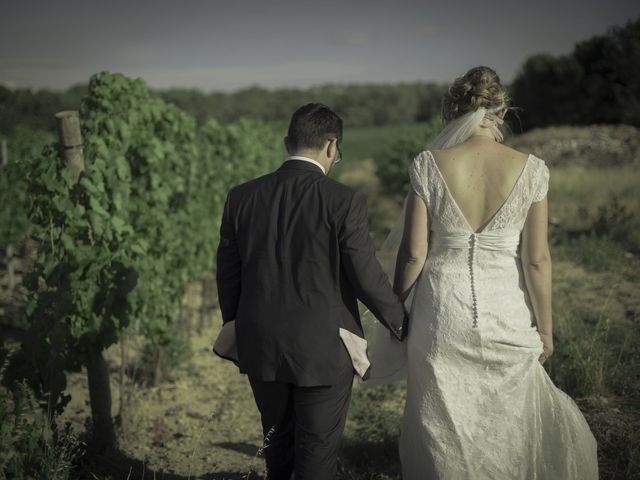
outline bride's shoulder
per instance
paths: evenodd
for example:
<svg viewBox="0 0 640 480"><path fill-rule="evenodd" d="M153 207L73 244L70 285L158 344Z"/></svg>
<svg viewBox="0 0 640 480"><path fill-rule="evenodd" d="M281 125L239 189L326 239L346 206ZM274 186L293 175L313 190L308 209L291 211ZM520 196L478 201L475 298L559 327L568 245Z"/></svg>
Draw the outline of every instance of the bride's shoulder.
<svg viewBox="0 0 640 480"><path fill-rule="evenodd" d="M425 150L425 153L430 156L439 158L448 156L457 152L461 150L459 147L462 145L454 145L449 147L441 149L437 149Z"/></svg>
<svg viewBox="0 0 640 480"><path fill-rule="evenodd" d="M548 176L548 168L545 160L539 157L531 152L527 153L507 147L514 152L514 156L517 156L523 163L528 162L531 164L530 167L534 172L538 172L542 174L546 172Z"/></svg>
<svg viewBox="0 0 640 480"><path fill-rule="evenodd" d="M533 156L531 153L525 152L522 151L501 143L495 146L500 150L500 154L504 157L512 158L513 160L520 161L524 164L528 160Z"/></svg>
<svg viewBox="0 0 640 480"><path fill-rule="evenodd" d="M410 168L421 170L426 170L427 166L428 159L433 157L431 151L426 149L421 151L413 157Z"/></svg>
<svg viewBox="0 0 640 480"><path fill-rule="evenodd" d="M530 186L530 189L533 193L532 201L537 202L545 198L549 187L550 171L544 160L532 153L525 153L514 149L510 149L522 158L526 164L523 168L526 172L525 177L529 179L524 181Z"/></svg>
<svg viewBox="0 0 640 480"><path fill-rule="evenodd" d="M437 150L434 150L424 149L417 154L415 158L424 159L425 159L433 155L432 151L433 152Z"/></svg>
<svg viewBox="0 0 640 480"><path fill-rule="evenodd" d="M428 165L430 154L429 150L423 150L416 155L408 167L410 183L414 191L428 203L429 203L429 165Z"/></svg>
<svg viewBox="0 0 640 480"><path fill-rule="evenodd" d="M455 146L442 149L426 149L419 153L416 159L422 163L426 164L430 161L436 164L445 161L445 163L448 159L456 157L456 152L459 154L456 149L457 146Z"/></svg>
<svg viewBox="0 0 640 480"><path fill-rule="evenodd" d="M531 174L532 172L534 177L541 176L548 176L548 168L545 161L531 152L526 152L501 144L499 147L504 158L507 158L520 165L528 164L527 168Z"/></svg>

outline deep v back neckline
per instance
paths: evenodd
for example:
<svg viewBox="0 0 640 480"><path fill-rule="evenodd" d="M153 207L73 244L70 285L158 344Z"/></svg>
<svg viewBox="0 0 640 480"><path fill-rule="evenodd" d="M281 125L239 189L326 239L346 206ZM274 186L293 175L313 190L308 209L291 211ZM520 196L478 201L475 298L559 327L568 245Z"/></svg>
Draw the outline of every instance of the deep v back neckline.
<svg viewBox="0 0 640 480"><path fill-rule="evenodd" d="M451 192L443 175L439 168L431 151L427 149L427 152L444 187L446 194L449 198L461 219L472 234L480 234L486 231L491 225L495 219L505 207L513 196L516 190L527 169L531 159L532 154L528 155L523 167L519 174L510 191L498 209L484 222L482 227L478 230L476 230L471 226Z"/></svg>

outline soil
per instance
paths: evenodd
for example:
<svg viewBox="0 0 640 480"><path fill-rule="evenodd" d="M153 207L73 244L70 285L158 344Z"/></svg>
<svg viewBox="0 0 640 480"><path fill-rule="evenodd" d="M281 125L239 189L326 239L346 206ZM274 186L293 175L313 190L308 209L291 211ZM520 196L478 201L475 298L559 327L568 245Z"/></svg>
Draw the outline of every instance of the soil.
<svg viewBox="0 0 640 480"><path fill-rule="evenodd" d="M170 366L161 383L156 386L145 386L144 377L133 374L135 381L125 374L124 393L126 401L118 434L120 451L117 455L91 459L83 467L85 474L102 473L97 478L185 478L222 479L259 478L254 473L264 474L264 462L259 451L263 441L259 415L246 375L242 375L232 362L221 359L212 352L212 344L221 326L219 311L210 315L202 332L193 331L191 337L191 352L187 361L175 366ZM91 418L85 370L68 375L68 391L72 398L61 417L62 422L69 421L78 434L84 431ZM119 377L121 353L120 345L115 344L104 353L111 371L112 413L115 419L119 415L120 392ZM128 338L128 373L139 364L142 338Z"/></svg>

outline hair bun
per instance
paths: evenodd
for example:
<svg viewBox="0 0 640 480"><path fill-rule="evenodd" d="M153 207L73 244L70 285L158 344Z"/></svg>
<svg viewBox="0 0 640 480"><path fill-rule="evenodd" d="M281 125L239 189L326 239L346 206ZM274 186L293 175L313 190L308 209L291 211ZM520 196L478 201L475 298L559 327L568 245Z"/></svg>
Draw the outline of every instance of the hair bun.
<svg viewBox="0 0 640 480"><path fill-rule="evenodd" d="M484 66L478 66L471 69L464 75L455 79L444 95L443 102L442 115L446 122L472 111L484 106L488 109L500 107L502 105L508 106L509 97L496 72L491 68Z"/></svg>

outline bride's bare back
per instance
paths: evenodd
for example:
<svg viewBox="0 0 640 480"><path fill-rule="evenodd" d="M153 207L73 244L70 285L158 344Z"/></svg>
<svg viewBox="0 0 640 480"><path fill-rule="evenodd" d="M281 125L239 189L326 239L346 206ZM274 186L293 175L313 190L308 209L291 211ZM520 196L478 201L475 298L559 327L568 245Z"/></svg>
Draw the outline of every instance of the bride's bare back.
<svg viewBox="0 0 640 480"><path fill-rule="evenodd" d="M470 227L475 231L481 231L488 223L508 198L525 166L528 155L484 137L473 137L464 143L442 150L432 150L432 155L450 193Z"/></svg>

